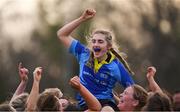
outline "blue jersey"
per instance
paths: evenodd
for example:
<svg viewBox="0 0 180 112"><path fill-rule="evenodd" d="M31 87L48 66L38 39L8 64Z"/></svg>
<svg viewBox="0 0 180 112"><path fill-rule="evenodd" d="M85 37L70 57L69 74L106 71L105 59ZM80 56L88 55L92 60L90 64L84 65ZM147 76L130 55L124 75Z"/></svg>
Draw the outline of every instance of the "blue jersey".
<svg viewBox="0 0 180 112"><path fill-rule="evenodd" d="M124 87L134 84L134 82L125 68L118 59L114 58L110 63L104 64L101 66L97 72L95 72L94 67L90 66L90 64L88 64L89 59L91 56L91 51L85 46L78 41L74 39L69 49L69 52L73 54L75 56L78 61L80 66L79 75L81 84L82 84L98 99L113 99L112 89L114 88L116 82L118 82ZM83 105L85 103L82 97L78 97L79 105Z"/></svg>

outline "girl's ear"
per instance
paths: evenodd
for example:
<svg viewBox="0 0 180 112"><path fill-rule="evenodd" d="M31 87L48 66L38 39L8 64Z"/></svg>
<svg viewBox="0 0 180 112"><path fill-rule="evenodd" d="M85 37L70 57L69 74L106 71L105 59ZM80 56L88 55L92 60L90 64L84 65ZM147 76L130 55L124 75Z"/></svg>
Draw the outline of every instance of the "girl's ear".
<svg viewBox="0 0 180 112"><path fill-rule="evenodd" d="M112 45L107 45L107 49L110 50L112 47Z"/></svg>
<svg viewBox="0 0 180 112"><path fill-rule="evenodd" d="M138 100L134 100L133 102L133 106L136 107L138 104L139 106L139 101Z"/></svg>

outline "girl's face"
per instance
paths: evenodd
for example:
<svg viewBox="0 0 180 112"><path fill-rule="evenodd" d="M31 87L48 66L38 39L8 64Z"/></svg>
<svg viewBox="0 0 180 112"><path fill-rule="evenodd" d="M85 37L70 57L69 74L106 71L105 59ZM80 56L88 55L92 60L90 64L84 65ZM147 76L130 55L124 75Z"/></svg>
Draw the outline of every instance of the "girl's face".
<svg viewBox="0 0 180 112"><path fill-rule="evenodd" d="M60 110L61 111L62 111L67 108L68 104L69 106L69 101L65 99L58 99Z"/></svg>
<svg viewBox="0 0 180 112"><path fill-rule="evenodd" d="M120 93L120 100L117 106L119 109L119 110L124 111L133 111L137 104L137 101L134 99L133 94L134 92L132 87L127 87L121 95Z"/></svg>
<svg viewBox="0 0 180 112"><path fill-rule="evenodd" d="M103 57L107 52L110 47L108 45L107 41L105 39L105 35L98 33L100 34L94 34L91 41L91 45L93 53L95 58L99 58L99 59Z"/></svg>

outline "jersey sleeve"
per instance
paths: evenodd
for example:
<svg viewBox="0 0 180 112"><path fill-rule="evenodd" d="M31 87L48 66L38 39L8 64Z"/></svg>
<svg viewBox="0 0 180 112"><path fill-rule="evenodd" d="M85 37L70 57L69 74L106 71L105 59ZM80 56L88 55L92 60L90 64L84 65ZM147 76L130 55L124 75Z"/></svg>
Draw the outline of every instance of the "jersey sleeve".
<svg viewBox="0 0 180 112"><path fill-rule="evenodd" d="M70 46L69 49L69 53L73 54L76 58L79 62L83 56L84 52L86 52L88 49L82 44L77 40L73 40L73 41Z"/></svg>
<svg viewBox="0 0 180 112"><path fill-rule="evenodd" d="M129 73L121 63L120 63L118 67L119 67L120 73L120 78L121 76L120 81L121 85L126 88L127 87L133 84L134 84L134 82L131 76L131 74L129 74Z"/></svg>

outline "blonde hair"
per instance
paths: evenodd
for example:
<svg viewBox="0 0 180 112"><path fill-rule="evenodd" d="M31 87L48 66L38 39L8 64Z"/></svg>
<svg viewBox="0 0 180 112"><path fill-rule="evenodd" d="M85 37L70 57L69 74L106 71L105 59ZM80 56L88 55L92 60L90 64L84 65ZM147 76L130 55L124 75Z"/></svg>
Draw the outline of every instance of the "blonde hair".
<svg viewBox="0 0 180 112"><path fill-rule="evenodd" d="M152 94L152 95L148 97L146 105L141 109L144 111L172 111L172 103L170 99L165 93L161 92L156 92Z"/></svg>
<svg viewBox="0 0 180 112"><path fill-rule="evenodd" d="M40 111L56 111L60 110L60 106L59 105L58 100L55 95L46 93L45 94L41 94L39 97L38 101L37 102L37 110Z"/></svg>
<svg viewBox="0 0 180 112"><path fill-rule="evenodd" d="M0 104L0 111L5 112L5 111L12 112L16 112L16 111L11 105L7 104Z"/></svg>
<svg viewBox="0 0 180 112"><path fill-rule="evenodd" d="M124 56L124 53L120 53L119 48L118 50L119 46L116 44L115 40L116 41L114 37L114 33L113 35L112 31L106 30L97 30L93 31L91 35L86 37L86 39L88 43L88 47L90 48L90 42L92 37L96 34L103 34L105 36L105 40L106 40L109 46L111 46L110 50L116 57L124 66L130 74L134 75L134 73L131 69L126 61L123 56Z"/></svg>
<svg viewBox="0 0 180 112"><path fill-rule="evenodd" d="M139 104L136 106L135 111L140 111L143 106L144 108L145 103L146 104L148 96L148 92L142 87L136 84L135 84L130 87L132 87L134 92L133 91L133 95L134 99L139 101Z"/></svg>
<svg viewBox="0 0 180 112"><path fill-rule="evenodd" d="M42 94L50 94L54 95L59 98L60 98L64 95L63 94L59 88L47 88L47 90L46 88Z"/></svg>
<svg viewBox="0 0 180 112"><path fill-rule="evenodd" d="M112 31L104 29L99 29L101 30L96 30L92 31L92 33L90 35L86 36L86 39L88 43L88 48L90 45L90 44L92 37L96 34L103 34L105 37L106 42L107 40L108 45L116 49L118 49L118 47L116 43L115 44L115 39Z"/></svg>
<svg viewBox="0 0 180 112"><path fill-rule="evenodd" d="M26 107L27 97L28 99L29 94L27 93L23 93L19 95L13 99L14 100L10 102L10 105L18 111L24 111Z"/></svg>
<svg viewBox="0 0 180 112"><path fill-rule="evenodd" d="M37 103L37 110L41 111L45 110L46 111L50 110L52 111L56 111L60 108L58 104L58 99L57 101L56 96L57 98L61 98L63 95L63 94L59 88L48 88L44 90L39 96Z"/></svg>

